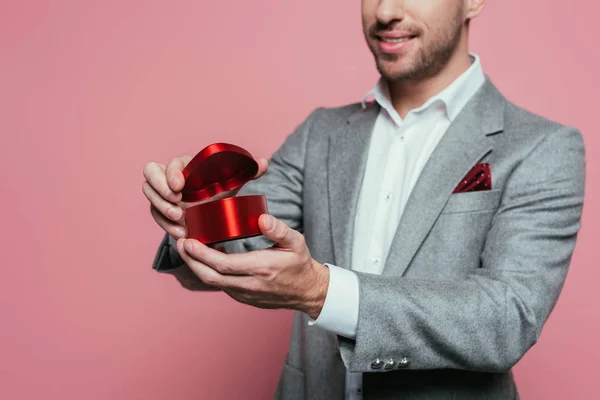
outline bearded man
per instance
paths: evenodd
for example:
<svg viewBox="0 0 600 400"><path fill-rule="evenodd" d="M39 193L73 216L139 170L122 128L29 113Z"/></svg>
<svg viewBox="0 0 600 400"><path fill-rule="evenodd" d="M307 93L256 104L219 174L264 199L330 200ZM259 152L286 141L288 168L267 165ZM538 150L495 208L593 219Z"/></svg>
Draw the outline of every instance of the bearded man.
<svg viewBox="0 0 600 400"><path fill-rule="evenodd" d="M275 395L276 399L515 399L519 396L510 370L536 342L562 288L579 231L584 193L585 169L584 145L580 132L526 111L504 98L483 71L480 58L468 50L469 23L484 7L485 0L362 0L363 32L382 78L361 102L337 108L318 108L291 134L269 160L258 158L259 172L238 194L266 194L270 214L259 217L262 236L224 243L224 253L187 237L180 194L184 183L182 171L190 156L175 157L167 166L153 162L146 165L143 192L150 201L153 218L166 233L153 263L155 269L173 274L189 289L219 288L239 302L262 308L284 308L296 310L290 346Z"/></svg>

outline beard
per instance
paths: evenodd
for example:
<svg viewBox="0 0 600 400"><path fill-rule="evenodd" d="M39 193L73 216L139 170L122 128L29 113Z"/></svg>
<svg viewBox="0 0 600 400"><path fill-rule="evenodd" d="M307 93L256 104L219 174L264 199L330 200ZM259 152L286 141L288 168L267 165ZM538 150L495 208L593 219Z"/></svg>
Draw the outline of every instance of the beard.
<svg viewBox="0 0 600 400"><path fill-rule="evenodd" d="M376 36L376 32L386 30L385 26L374 24L368 30L367 40L369 47L375 58L377 68L383 78L389 81L421 80L438 74L448 63L456 51L461 39L463 25L461 8L447 25L429 32L427 42L418 27L398 25L398 29L415 33L420 45L417 49L410 49L410 54L385 54L379 52Z"/></svg>

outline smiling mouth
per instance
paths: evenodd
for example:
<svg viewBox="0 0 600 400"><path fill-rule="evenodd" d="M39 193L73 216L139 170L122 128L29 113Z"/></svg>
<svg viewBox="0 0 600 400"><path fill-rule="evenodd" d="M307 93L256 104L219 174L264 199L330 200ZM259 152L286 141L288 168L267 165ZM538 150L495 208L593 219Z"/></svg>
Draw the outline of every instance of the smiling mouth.
<svg viewBox="0 0 600 400"><path fill-rule="evenodd" d="M376 36L377 40L378 40L385 43L394 44L402 43L408 41L417 37L417 35L407 35L409 36L397 37L390 37Z"/></svg>
<svg viewBox="0 0 600 400"><path fill-rule="evenodd" d="M398 55L403 53L406 51L407 47L411 45L413 39L417 38L419 36L410 32L382 32L381 34L375 35L378 45L379 52L382 54L391 55Z"/></svg>

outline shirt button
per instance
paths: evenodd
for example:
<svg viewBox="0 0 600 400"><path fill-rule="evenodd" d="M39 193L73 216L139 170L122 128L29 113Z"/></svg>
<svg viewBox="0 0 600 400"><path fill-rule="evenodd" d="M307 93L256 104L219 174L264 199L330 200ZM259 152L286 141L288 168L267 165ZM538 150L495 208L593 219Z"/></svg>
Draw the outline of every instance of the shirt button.
<svg viewBox="0 0 600 400"><path fill-rule="evenodd" d="M379 258L373 258L373 264L379 264L380 260Z"/></svg>
<svg viewBox="0 0 600 400"><path fill-rule="evenodd" d="M387 201L391 200L392 196L392 194L390 193L386 193L384 199L385 197L386 202Z"/></svg>

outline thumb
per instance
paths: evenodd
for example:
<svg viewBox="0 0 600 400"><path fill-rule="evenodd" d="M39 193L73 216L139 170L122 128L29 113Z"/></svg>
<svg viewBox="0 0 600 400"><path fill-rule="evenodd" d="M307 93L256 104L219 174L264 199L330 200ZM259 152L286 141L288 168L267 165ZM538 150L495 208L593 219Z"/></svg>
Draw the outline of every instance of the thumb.
<svg viewBox="0 0 600 400"><path fill-rule="evenodd" d="M259 219L259 228L265 237L277 243L278 247L292 249L290 250L299 251L305 247L303 235L287 226L284 222L268 214L263 214Z"/></svg>
<svg viewBox="0 0 600 400"><path fill-rule="evenodd" d="M256 174L253 179L257 179L261 177L267 170L269 166L269 161L265 158L261 157L259 158L255 158L256 163L257 161L258 166L258 170Z"/></svg>

